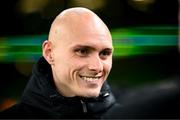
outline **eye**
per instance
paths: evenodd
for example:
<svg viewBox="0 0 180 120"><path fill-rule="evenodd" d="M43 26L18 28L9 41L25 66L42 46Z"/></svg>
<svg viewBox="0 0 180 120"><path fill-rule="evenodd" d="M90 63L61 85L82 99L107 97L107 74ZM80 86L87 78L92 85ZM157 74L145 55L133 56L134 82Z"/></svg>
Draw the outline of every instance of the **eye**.
<svg viewBox="0 0 180 120"><path fill-rule="evenodd" d="M75 53L80 56L87 56L89 54L89 50L86 48L79 48L75 50Z"/></svg>
<svg viewBox="0 0 180 120"><path fill-rule="evenodd" d="M104 59L111 55L112 53L112 51L110 50L104 50L100 52L100 56L103 60Z"/></svg>

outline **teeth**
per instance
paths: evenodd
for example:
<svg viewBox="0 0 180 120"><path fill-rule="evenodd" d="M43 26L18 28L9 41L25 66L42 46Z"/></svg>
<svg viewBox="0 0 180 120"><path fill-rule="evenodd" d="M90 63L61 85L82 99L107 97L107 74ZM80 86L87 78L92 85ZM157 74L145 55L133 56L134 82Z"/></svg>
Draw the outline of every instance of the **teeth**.
<svg viewBox="0 0 180 120"><path fill-rule="evenodd" d="M81 78L86 81L90 82L95 81L96 81L101 77L90 77L82 76Z"/></svg>

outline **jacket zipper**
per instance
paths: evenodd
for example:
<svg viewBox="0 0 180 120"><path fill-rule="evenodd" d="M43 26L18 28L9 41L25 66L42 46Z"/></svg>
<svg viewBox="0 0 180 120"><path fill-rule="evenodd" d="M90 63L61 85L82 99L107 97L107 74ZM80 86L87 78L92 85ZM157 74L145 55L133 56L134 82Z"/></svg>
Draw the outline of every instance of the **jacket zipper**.
<svg viewBox="0 0 180 120"><path fill-rule="evenodd" d="M84 101L80 100L83 108L83 112L86 113L87 113L87 107Z"/></svg>

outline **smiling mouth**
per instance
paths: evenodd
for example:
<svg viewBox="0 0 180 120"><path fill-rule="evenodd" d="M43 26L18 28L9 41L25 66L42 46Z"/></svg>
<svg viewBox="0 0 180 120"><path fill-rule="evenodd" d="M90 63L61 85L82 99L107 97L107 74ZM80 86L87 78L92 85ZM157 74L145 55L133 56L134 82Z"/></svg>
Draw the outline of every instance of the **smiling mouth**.
<svg viewBox="0 0 180 120"><path fill-rule="evenodd" d="M81 76L80 74L80 78L81 78L85 81L89 82L93 82L97 81L102 77L100 76L96 77L90 76Z"/></svg>

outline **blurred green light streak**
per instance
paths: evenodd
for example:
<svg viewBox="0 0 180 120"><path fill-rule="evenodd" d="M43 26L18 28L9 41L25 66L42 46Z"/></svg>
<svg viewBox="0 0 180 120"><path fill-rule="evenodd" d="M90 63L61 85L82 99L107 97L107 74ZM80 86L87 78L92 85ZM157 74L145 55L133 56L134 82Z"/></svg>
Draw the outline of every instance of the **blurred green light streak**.
<svg viewBox="0 0 180 120"><path fill-rule="evenodd" d="M10 52L7 54L2 55L4 54L0 54L0 61L3 57L4 62L30 62L35 61L43 54L40 52Z"/></svg>
<svg viewBox="0 0 180 120"><path fill-rule="evenodd" d="M137 55L152 54L158 54L168 49L173 47L177 47L178 39L178 27L169 26L149 27L143 26L145 27L127 28L115 29L111 30L112 37L113 41L114 50L113 57L124 57ZM42 54L42 48L41 48L43 41L47 39L47 35L34 35L30 36L26 36L4 37L0 37L0 62L5 62L24 61L36 61Z"/></svg>

